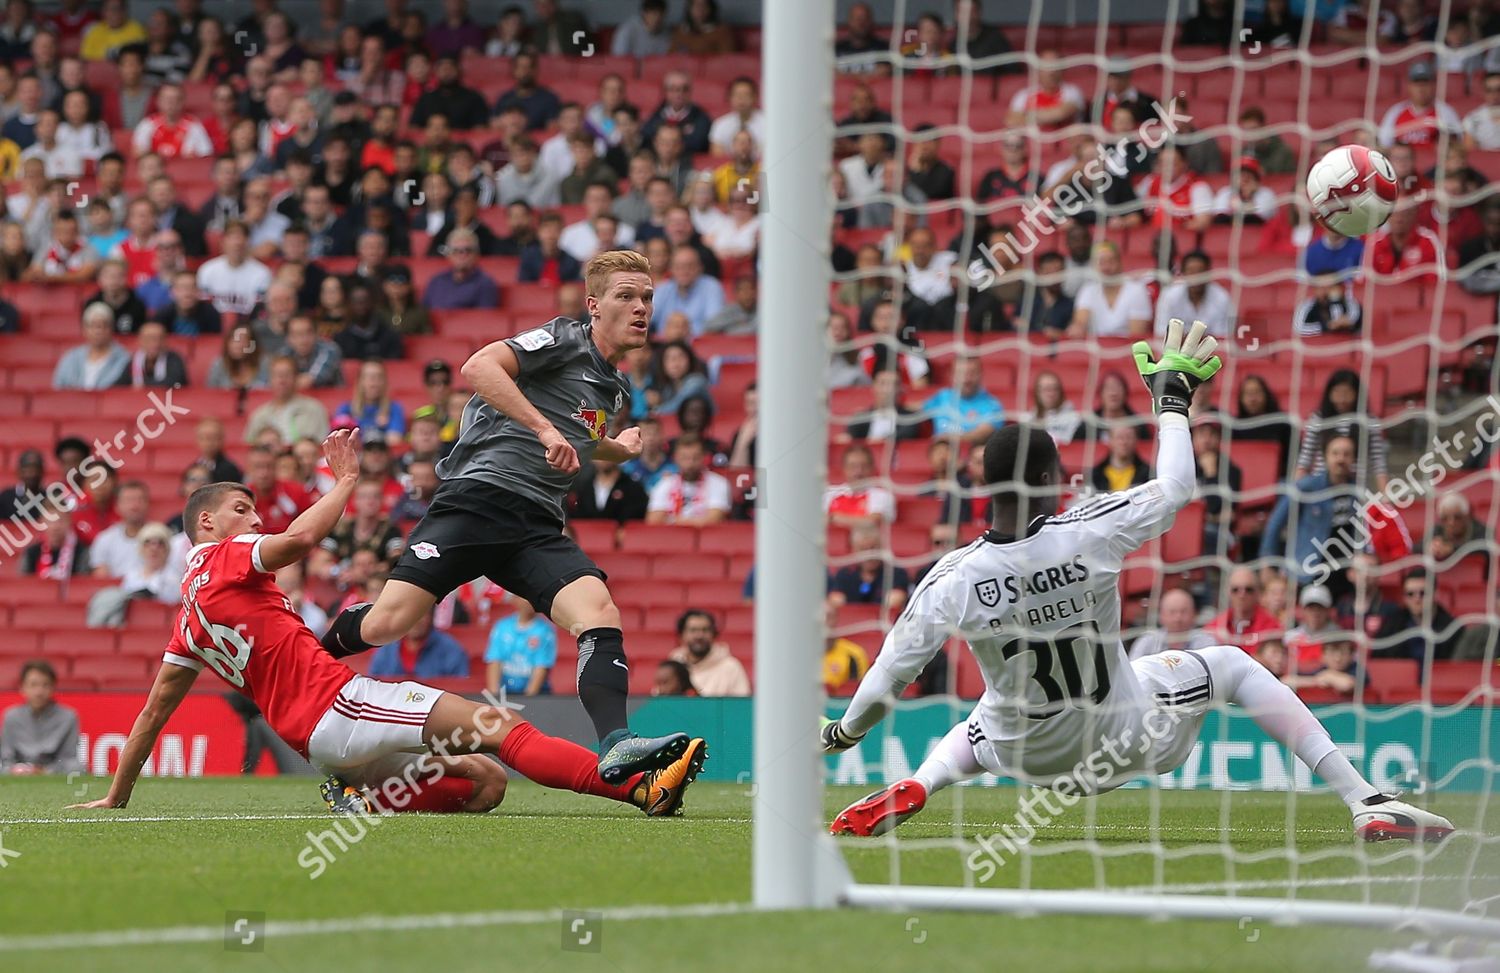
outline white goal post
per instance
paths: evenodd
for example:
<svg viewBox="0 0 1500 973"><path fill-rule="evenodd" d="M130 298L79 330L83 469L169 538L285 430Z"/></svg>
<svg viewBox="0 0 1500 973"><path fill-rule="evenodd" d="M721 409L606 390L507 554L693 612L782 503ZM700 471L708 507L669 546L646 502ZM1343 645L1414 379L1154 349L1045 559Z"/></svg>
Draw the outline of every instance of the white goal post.
<svg viewBox="0 0 1500 973"><path fill-rule="evenodd" d="M830 183L834 135L834 0L766 0L763 30L763 92L767 126L760 187L762 294L758 351L759 420L756 481L755 656L753 827L753 903L759 909L832 908L926 909L1027 914L1091 914L1163 919L1253 920L1279 924L1334 924L1500 941L1500 923L1480 910L1472 913L1371 899L1328 899L1300 896L1293 881L1285 898L1242 896L1230 888L1216 894L1174 894L1170 886L1127 896L1104 888L976 888L970 883L947 886L855 883L837 843L827 834L823 758L817 751L817 720L825 704L812 653L824 641L826 434L829 417L823 339L832 275L829 261L834 207ZM1028 37L1038 33L1035 4ZM897 0L897 18L908 13Z"/></svg>

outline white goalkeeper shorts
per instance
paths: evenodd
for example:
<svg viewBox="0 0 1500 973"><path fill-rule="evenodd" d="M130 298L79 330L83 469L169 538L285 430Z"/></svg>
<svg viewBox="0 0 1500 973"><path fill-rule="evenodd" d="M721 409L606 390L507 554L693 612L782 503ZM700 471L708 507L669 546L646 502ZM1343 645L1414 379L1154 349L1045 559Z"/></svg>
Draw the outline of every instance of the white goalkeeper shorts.
<svg viewBox="0 0 1500 973"><path fill-rule="evenodd" d="M356 674L341 690L314 729L308 740L308 758L315 767L329 773L366 765L392 754L426 753L429 749L423 737L423 727L442 691L414 681L389 683Z"/></svg>
<svg viewBox="0 0 1500 973"><path fill-rule="evenodd" d="M1098 713L1076 712L1077 732L1066 753L1049 746L1045 754L1033 749L1025 761L1030 772L1021 770L1014 754L1001 753L985 735L977 708L968 723L968 739L977 762L989 772L1042 786L1053 786L1060 778L1072 778L1075 792L1094 795L1112 790L1143 774L1161 774L1176 769L1187 759L1199 738L1204 717L1215 701L1215 688L1208 662L1195 650L1172 650L1134 660L1130 665L1140 691L1134 694L1120 693L1122 700ZM1113 744L1109 749L1102 746L1105 738Z"/></svg>

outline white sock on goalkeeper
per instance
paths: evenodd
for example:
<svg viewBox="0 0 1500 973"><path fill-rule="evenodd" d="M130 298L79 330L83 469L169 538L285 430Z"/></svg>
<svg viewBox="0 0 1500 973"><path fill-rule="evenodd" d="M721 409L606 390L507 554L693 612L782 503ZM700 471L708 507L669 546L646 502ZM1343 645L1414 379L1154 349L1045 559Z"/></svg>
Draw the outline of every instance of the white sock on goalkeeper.
<svg viewBox="0 0 1500 973"><path fill-rule="evenodd" d="M1279 681L1276 676L1238 647L1220 645L1197 650L1196 654L1208 661L1214 680L1214 696L1243 707L1260 728L1273 738L1290 749L1352 809L1365 799L1381 793L1363 777L1333 742L1326 730L1294 691Z"/></svg>
<svg viewBox="0 0 1500 973"><path fill-rule="evenodd" d="M1291 750L1353 810L1364 800L1381 792L1366 781L1334 743L1324 727L1294 692L1242 649L1232 646L1213 646L1194 652L1208 664L1214 680L1214 698L1242 706L1263 731ZM980 775L984 770L974 755L967 720L951 728L913 775L929 794Z"/></svg>

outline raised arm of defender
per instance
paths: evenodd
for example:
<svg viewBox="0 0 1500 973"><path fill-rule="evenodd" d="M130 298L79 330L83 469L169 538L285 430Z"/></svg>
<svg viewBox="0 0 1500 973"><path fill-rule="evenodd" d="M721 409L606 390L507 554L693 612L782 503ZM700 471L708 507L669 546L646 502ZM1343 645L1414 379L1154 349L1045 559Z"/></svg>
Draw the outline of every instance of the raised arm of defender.
<svg viewBox="0 0 1500 973"><path fill-rule="evenodd" d="M359 479L359 429L334 431L325 439L323 450L335 482L334 487L292 521L284 533L264 537L259 546L261 566L269 573L302 560L325 539L338 523L348 505Z"/></svg>

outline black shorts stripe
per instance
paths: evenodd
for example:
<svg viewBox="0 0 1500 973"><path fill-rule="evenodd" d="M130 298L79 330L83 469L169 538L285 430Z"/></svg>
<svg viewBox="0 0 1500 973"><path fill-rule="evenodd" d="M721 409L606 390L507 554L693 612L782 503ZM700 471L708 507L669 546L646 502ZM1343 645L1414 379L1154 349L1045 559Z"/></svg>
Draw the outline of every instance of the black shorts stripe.
<svg viewBox="0 0 1500 973"><path fill-rule="evenodd" d="M1160 693L1156 694L1157 701L1166 705L1180 705L1206 698L1210 695L1209 687L1205 685L1196 689L1178 693Z"/></svg>
<svg viewBox="0 0 1500 973"><path fill-rule="evenodd" d="M1201 656L1197 650L1184 649L1185 654L1193 658L1202 666L1210 693L1213 694L1213 678L1211 669L1206 660Z"/></svg>

